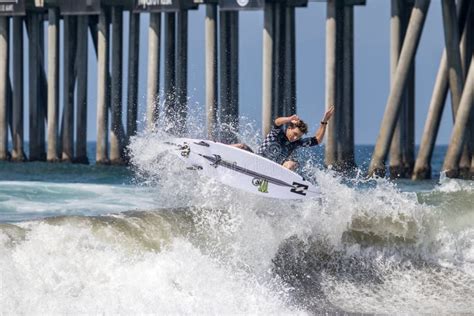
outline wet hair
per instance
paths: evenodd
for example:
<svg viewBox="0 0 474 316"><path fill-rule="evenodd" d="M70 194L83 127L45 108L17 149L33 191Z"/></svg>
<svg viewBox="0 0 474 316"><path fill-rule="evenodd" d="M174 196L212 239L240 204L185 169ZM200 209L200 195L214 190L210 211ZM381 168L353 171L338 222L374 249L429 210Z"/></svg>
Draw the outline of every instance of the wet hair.
<svg viewBox="0 0 474 316"><path fill-rule="evenodd" d="M306 134L308 130L308 126L307 125L304 121L300 119L296 123L290 122L289 124L289 128L297 128L304 134Z"/></svg>

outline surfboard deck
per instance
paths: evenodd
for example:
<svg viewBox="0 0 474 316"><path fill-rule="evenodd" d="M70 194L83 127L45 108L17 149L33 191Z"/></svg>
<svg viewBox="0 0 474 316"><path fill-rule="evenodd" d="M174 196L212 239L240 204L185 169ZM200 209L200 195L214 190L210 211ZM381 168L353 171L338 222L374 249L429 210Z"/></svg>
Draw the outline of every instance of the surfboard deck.
<svg viewBox="0 0 474 316"><path fill-rule="evenodd" d="M178 138L169 143L175 147L175 153L188 165L188 169L195 170L228 186L262 196L271 198L282 199L295 199L320 198L321 194L319 188L306 180L298 174L272 161L260 156L241 149L220 143L208 140L184 138Z"/></svg>

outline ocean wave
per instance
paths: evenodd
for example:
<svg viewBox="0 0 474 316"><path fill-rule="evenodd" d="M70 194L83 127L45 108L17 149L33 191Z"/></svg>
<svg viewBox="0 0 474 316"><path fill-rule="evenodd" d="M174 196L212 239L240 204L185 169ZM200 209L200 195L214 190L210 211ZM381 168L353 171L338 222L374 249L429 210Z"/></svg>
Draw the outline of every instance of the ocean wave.
<svg viewBox="0 0 474 316"><path fill-rule="evenodd" d="M276 295L278 284L256 282L243 271L234 271L233 267L225 265L204 253L185 238L178 237L163 245L164 237L153 236L153 240L161 239L158 244L142 241L148 238L140 233L131 238L122 232L137 231L131 228L123 229L121 222L111 218L101 218L99 224L93 219L65 217L38 222L23 224L28 231L23 241L17 243L13 248L0 246L0 264L1 274L0 310L4 313L161 313L198 314L289 312L295 311L286 306L282 295ZM129 225L134 216L128 213Z"/></svg>
<svg viewBox="0 0 474 316"><path fill-rule="evenodd" d="M169 154L170 147L165 144L167 135L157 132L140 135L133 139L130 148L135 175L134 186L64 186L70 197L84 190L96 198L81 201L89 209L83 213L70 212L71 208L61 201L61 188L46 183L40 196L51 203L49 217L0 225L0 268L1 272L0 311L7 313L162 313L194 314L341 313L468 313L474 309L471 298L474 294L474 232L469 204L462 204L473 195L467 190L433 190L425 192L404 192L394 183L385 179L348 178L310 163L303 166L304 176L319 186L324 197L320 200L282 201L255 196L233 189L186 169Z"/></svg>

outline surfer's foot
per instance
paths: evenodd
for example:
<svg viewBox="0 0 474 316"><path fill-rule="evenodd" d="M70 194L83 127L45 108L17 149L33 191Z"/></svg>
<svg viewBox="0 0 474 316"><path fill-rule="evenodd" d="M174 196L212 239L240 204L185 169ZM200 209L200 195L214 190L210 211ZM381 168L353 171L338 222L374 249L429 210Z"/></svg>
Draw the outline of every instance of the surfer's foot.
<svg viewBox="0 0 474 316"><path fill-rule="evenodd" d="M298 167L298 163L296 161L290 160L285 161L282 165L284 165L282 166L293 171Z"/></svg>

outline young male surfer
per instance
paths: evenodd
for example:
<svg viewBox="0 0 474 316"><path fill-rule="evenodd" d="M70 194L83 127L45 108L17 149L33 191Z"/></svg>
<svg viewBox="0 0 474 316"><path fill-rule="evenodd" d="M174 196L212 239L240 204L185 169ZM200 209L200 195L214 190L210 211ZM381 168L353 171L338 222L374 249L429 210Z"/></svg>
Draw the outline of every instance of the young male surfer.
<svg viewBox="0 0 474 316"><path fill-rule="evenodd" d="M257 154L276 162L291 170L296 169L297 163L292 154L294 150L300 147L310 147L320 144L323 140L328 122L334 112L334 106L331 106L325 113L319 128L313 137L302 138L303 135L306 134L308 129L307 124L296 115L285 117L279 117L275 119L274 124L271 130L257 150ZM231 146L250 151L252 151L246 144L235 144Z"/></svg>

